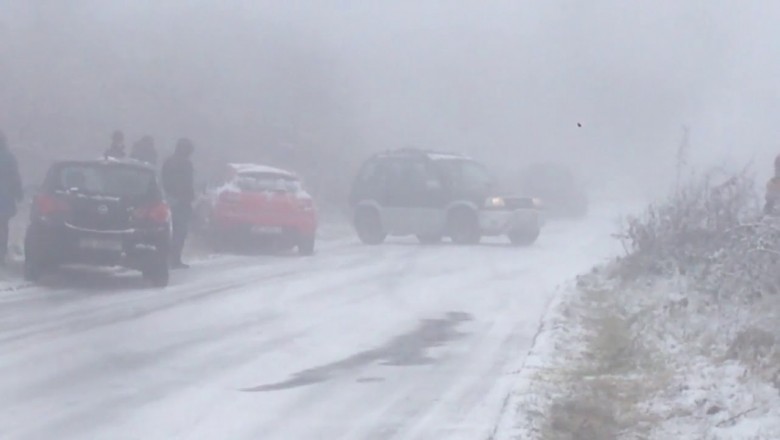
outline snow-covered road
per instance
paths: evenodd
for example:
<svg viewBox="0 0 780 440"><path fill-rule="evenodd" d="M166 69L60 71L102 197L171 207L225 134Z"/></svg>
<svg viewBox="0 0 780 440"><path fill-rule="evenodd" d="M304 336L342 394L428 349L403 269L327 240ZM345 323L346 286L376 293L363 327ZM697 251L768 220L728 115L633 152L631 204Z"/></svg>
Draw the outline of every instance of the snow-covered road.
<svg viewBox="0 0 780 440"><path fill-rule="evenodd" d="M177 272L168 290L147 290L135 275L113 277L98 273L73 273L50 280L47 286L0 292L0 438L7 439L388 439L488 439L514 381L512 372L521 367L547 305L558 286L616 251L616 243L608 236L616 228L613 209L583 221L550 224L535 247L517 249L503 245L421 247L409 239L366 248L351 238L324 244L316 257L221 257L199 263L188 272Z"/></svg>

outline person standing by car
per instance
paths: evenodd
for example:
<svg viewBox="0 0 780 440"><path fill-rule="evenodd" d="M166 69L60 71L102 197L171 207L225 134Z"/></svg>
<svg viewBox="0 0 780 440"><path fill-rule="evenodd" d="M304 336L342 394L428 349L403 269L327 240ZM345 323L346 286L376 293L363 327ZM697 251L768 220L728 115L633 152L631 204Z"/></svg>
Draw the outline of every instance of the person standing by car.
<svg viewBox="0 0 780 440"><path fill-rule="evenodd" d="M15 157L8 148L7 141L3 133L0 131L0 265L4 264L7 256L9 237L9 224L11 219L16 213L17 207L17 203L21 201L23 194L22 184L17 161Z"/></svg>
<svg viewBox="0 0 780 440"><path fill-rule="evenodd" d="M130 154L130 158L153 165L157 165L158 155L155 146L154 139L147 134L134 144Z"/></svg>
<svg viewBox="0 0 780 440"><path fill-rule="evenodd" d="M162 167L161 176L163 187L171 210L172 220L171 262L172 268L186 268L190 267L182 262L182 254L188 233L189 225L193 212L193 205L195 197L194 178L194 168L191 158L195 148L188 138L183 138L178 141L173 155L166 159Z"/></svg>
<svg viewBox="0 0 780 440"><path fill-rule="evenodd" d="M124 135L122 131L116 130L112 135L112 141L110 146L103 156L107 159L110 158L118 159L122 159L126 157L126 150L124 142Z"/></svg>

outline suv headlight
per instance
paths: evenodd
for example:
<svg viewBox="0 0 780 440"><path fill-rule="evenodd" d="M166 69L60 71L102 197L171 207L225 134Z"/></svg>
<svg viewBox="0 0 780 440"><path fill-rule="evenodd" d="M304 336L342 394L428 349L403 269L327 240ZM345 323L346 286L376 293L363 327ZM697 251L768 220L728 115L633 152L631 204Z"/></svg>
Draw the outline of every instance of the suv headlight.
<svg viewBox="0 0 780 440"><path fill-rule="evenodd" d="M490 208L502 208L506 206L506 204L505 200L501 197L494 197L487 199L485 203L485 207Z"/></svg>

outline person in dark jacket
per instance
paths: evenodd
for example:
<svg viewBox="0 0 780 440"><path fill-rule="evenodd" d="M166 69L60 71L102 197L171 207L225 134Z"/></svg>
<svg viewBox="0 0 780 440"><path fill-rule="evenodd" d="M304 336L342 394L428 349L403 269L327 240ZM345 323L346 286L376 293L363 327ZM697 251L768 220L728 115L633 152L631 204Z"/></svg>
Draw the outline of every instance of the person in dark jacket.
<svg viewBox="0 0 780 440"><path fill-rule="evenodd" d="M7 256L9 236L9 224L12 217L16 214L17 208L17 203L20 202L23 196L23 191L21 179L16 158L9 150L4 134L0 131L0 264L4 263Z"/></svg>
<svg viewBox="0 0 780 440"><path fill-rule="evenodd" d="M191 158L195 148L189 139L183 138L178 141L173 155L166 159L162 167L161 176L163 188L168 202L171 208L172 222L171 262L172 268L185 268L190 267L182 262L182 252L187 238L190 221L193 214L193 205L195 197L194 178L194 168Z"/></svg>
<svg viewBox="0 0 780 440"><path fill-rule="evenodd" d="M158 155L155 146L154 139L147 134L134 144L130 154L130 158L153 165L156 165L158 160Z"/></svg>
<svg viewBox="0 0 780 440"><path fill-rule="evenodd" d="M126 150L124 140L124 135L122 131L116 130L112 135L112 141L110 146L104 155L104 158L122 159L126 157Z"/></svg>

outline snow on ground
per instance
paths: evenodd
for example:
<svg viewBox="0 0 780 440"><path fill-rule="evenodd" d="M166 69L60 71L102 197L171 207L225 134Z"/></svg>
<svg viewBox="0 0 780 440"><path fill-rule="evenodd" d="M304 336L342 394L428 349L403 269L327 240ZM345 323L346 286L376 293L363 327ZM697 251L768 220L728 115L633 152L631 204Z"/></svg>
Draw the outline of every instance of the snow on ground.
<svg viewBox="0 0 780 440"><path fill-rule="evenodd" d="M747 302L729 298L715 299L692 290L683 277L674 280L644 279L631 283L619 283L609 273L613 267L581 278L577 287L572 286L558 301L546 317L534 348L519 376L517 387L505 413L496 439L576 439L722 439L767 440L780 438L780 387L776 330L780 298L768 297Z"/></svg>
<svg viewBox="0 0 780 440"><path fill-rule="evenodd" d="M560 284L614 253L617 245L609 236L616 226L613 210L595 210L589 220L549 224L536 246L516 249L496 240L477 247L421 246L412 240L397 240L379 247L362 246L351 236L326 240L312 259L289 256L225 256L200 261L189 271L175 273L169 289L147 289L134 273L70 272L48 279L43 286L0 291L0 407L0 438L28 439L73 438L149 439L194 438L266 439L487 438L494 428L525 357L531 347L541 319Z"/></svg>

